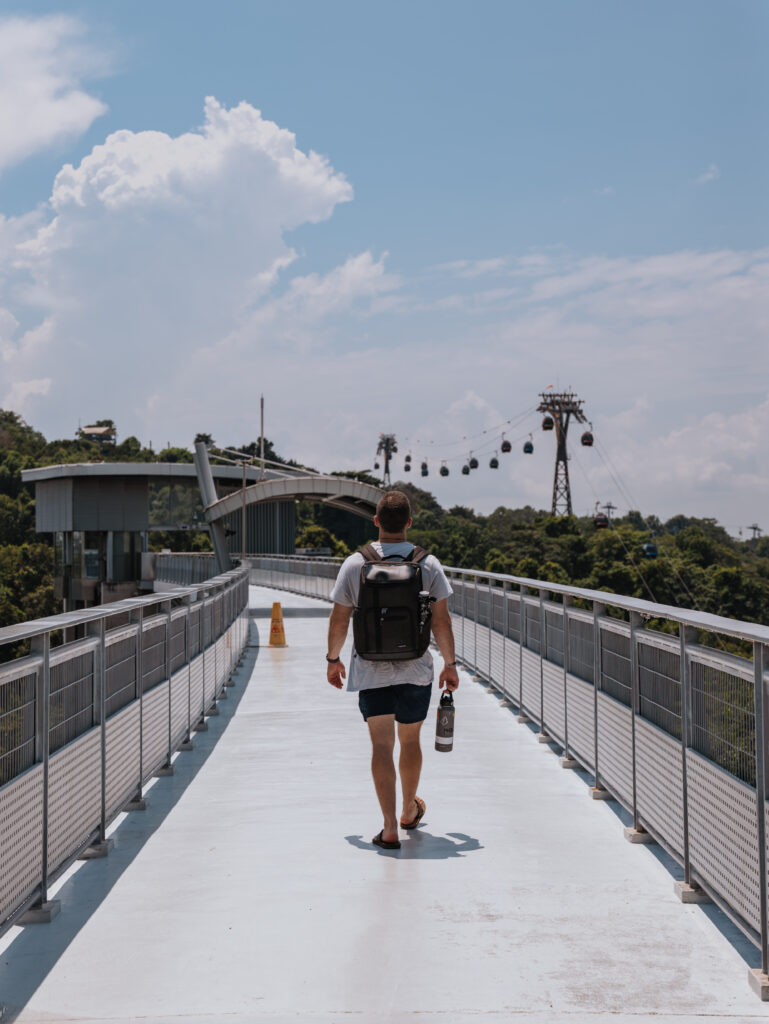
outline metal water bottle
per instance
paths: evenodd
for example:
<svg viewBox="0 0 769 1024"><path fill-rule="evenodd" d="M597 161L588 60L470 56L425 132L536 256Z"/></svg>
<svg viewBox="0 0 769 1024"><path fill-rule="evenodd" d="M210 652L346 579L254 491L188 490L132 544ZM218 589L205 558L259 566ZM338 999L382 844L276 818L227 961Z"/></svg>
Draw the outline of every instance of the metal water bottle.
<svg viewBox="0 0 769 1024"><path fill-rule="evenodd" d="M439 706L437 710L437 721L435 745L435 750L443 752L450 752L453 747L453 738L455 709L452 694L447 691L441 695Z"/></svg>

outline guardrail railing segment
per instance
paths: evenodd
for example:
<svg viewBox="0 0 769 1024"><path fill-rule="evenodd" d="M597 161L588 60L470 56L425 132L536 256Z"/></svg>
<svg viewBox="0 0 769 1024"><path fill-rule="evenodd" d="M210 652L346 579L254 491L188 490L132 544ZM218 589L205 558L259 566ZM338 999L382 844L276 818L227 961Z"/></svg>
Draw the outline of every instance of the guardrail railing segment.
<svg viewBox="0 0 769 1024"><path fill-rule="evenodd" d="M0 934L32 906L46 903L49 884L92 844L104 840L107 826L134 797L141 797L142 785L164 765L216 703L248 640L248 571L243 568L184 586L203 564L212 572L213 561L187 556L166 556L159 569L161 579L178 585L172 590L0 629L0 648L28 640L30 654L0 664Z"/></svg>
<svg viewBox="0 0 769 1024"><path fill-rule="evenodd" d="M635 830L648 831L683 866L686 885L705 890L761 950L764 974L768 963L766 790L769 627L605 593L510 576L448 568L454 593L449 600L458 659L536 724L562 748L563 753L593 774L596 790L605 789L632 813ZM282 556L250 557L250 582L329 600L340 560ZM699 631L752 643L752 661L699 643ZM677 635L643 626L662 620L677 626Z"/></svg>

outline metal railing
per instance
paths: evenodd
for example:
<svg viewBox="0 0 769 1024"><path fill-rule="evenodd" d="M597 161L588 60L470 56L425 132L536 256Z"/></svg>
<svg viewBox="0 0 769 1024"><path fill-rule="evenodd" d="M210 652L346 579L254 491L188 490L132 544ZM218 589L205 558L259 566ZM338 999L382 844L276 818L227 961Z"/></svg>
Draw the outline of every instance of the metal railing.
<svg viewBox="0 0 769 1024"><path fill-rule="evenodd" d="M633 816L634 829L649 832L683 866L685 884L703 889L761 950L763 972L769 967L767 904L767 739L769 735L769 627L610 594L498 574L447 568L454 592L449 600L458 659L528 717L571 758L593 774L595 788L608 790ZM268 556L250 559L250 583L292 591L328 600L339 565L338 560ZM705 636L751 643L753 660L702 644Z"/></svg>
<svg viewBox="0 0 769 1024"><path fill-rule="evenodd" d="M107 827L132 798L141 797L142 785L163 766L217 702L246 644L248 625L248 572L240 568L194 585L0 629L0 650L27 640L30 654L0 664L0 934L31 907L46 903L49 884L93 843L104 841ZM173 556L166 556L163 578L182 585L191 570L184 557L174 567Z"/></svg>

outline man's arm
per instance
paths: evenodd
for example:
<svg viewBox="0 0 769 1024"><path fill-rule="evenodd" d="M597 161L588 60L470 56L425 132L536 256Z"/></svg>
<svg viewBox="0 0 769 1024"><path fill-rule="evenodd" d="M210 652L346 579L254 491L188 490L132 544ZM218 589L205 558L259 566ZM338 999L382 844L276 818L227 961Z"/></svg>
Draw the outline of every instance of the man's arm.
<svg viewBox="0 0 769 1024"><path fill-rule="evenodd" d="M432 621L431 626L433 635L444 661L444 667L440 674L439 681L440 688L446 687L447 692L456 690L459 684L458 675L455 663L455 656L453 632L447 599L442 599L435 603L432 610Z"/></svg>
<svg viewBox="0 0 769 1024"><path fill-rule="evenodd" d="M329 621L327 658L335 658L339 657L347 635L351 615L353 610L351 606L334 603ZM342 689L346 675L344 664L340 661L327 663L327 678L329 683L337 688Z"/></svg>

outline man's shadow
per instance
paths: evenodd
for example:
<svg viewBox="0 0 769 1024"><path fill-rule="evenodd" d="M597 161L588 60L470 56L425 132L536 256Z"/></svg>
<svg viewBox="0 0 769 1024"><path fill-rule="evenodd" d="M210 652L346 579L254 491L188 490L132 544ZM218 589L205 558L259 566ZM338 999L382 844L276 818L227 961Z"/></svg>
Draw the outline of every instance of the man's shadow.
<svg viewBox="0 0 769 1024"><path fill-rule="evenodd" d="M365 841L362 836L345 836L346 841L352 846L369 852L375 851L382 856L404 859L417 859L434 860L464 857L469 852L484 849L479 841L462 833L448 833L444 836L433 835L423 830L419 830L411 833L402 843L401 848L393 850L382 849L369 841Z"/></svg>

